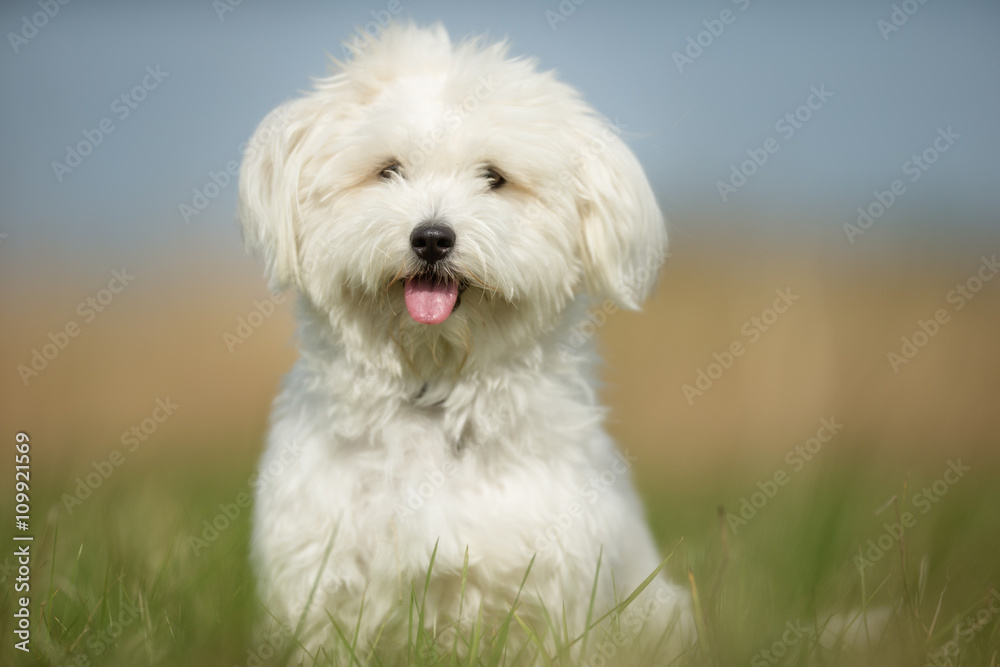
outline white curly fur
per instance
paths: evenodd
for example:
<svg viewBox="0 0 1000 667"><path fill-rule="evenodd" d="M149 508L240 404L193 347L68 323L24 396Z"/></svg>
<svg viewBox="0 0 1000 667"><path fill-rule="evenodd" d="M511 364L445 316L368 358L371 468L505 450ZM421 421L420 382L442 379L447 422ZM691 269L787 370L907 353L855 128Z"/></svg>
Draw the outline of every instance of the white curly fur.
<svg viewBox="0 0 1000 667"><path fill-rule="evenodd" d="M297 290L301 356L277 399L258 481L252 547L261 598L271 615L290 629L302 618L304 647L337 652L331 617L348 632L360 621L360 644L390 647L405 643L411 585L424 597L424 579L435 544L438 549L426 598L426 624L432 632L468 631L480 608L487 627L512 605L532 557L536 558L519 600L518 614L544 635L546 613L560 629L564 613L571 636L582 632L600 555L595 619L632 591L661 561L629 478L630 458L619 453L601 425L605 410L595 401L593 341L579 326L592 303L635 309L651 289L666 250L666 227L641 166L617 135L568 87L527 59L509 59L506 44L471 40L453 46L442 27L391 26L303 97L279 106L259 127L245 154L240 181L240 214L247 246L264 258L272 286ZM401 280L423 270L409 240L412 228L430 219L451 225L457 241L437 272L467 285L454 312L440 325L422 325L407 314ZM681 629L668 642L676 649L688 641L692 624L685 593L662 576L631 607L633 631L652 618L659 633L675 620ZM485 168L496 168L508 182L494 191L482 176ZM461 619L458 592L467 553L468 579ZM380 174L389 163L399 163L398 173Z"/></svg>

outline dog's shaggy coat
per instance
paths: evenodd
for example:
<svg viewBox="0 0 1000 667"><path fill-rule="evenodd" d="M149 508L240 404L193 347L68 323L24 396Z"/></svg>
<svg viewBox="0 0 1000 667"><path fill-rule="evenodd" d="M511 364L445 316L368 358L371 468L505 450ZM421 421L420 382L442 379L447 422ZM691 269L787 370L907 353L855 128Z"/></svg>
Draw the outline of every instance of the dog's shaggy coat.
<svg viewBox="0 0 1000 667"><path fill-rule="evenodd" d="M595 398L593 333L617 307L636 309L651 289L666 252L666 227L642 168L614 131L567 86L526 59L509 59L505 45L474 40L453 46L442 27L423 28L390 26L304 97L280 106L261 124L245 152L240 182L240 216L247 245L264 259L273 288L297 290L301 356L278 397L258 480L252 546L262 602L287 629L298 626L305 648L338 651L332 619L350 633L360 621L360 647L405 645L411 588L425 601L425 623L432 633L467 632L480 612L487 627L507 614L534 557L516 612L553 646L565 623L571 639L582 633L600 560L594 619L623 599L662 562L629 479L634 457L618 451L602 427L604 411ZM680 628L667 643L692 630L684 591L661 576L632 605L620 633L661 633L672 624ZM418 252L417 227L451 230L452 239L431 262ZM468 566L463 611L459 615L459 589L467 554ZM426 592L423 583L436 544L436 559Z"/></svg>

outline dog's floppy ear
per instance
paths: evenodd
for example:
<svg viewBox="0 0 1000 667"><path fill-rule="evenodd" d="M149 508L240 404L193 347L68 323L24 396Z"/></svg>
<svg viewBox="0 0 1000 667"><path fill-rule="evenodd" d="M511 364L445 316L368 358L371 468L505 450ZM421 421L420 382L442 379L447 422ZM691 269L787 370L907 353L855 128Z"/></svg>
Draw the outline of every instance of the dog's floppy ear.
<svg viewBox="0 0 1000 667"><path fill-rule="evenodd" d="M300 179L306 158L302 149L308 129L302 119L306 99L298 99L286 103L273 110L259 125L246 146L240 171L238 215L242 226L244 243L248 250L265 261L268 280L273 290L281 290L295 284L298 278L297 239Z"/></svg>
<svg viewBox="0 0 1000 667"><path fill-rule="evenodd" d="M583 139L584 148L575 161L578 191L576 200L582 231L581 253L587 290L596 298L612 298L620 307L637 310L655 284L659 268L665 259L667 248L666 224L641 165L610 125L588 118Z"/></svg>

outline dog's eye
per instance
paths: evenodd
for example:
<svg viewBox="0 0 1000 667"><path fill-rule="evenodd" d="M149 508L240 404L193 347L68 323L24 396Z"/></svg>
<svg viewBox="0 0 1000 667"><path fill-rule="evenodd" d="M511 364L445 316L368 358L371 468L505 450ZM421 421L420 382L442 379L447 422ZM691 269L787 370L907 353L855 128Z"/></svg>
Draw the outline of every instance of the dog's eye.
<svg viewBox="0 0 1000 667"><path fill-rule="evenodd" d="M394 175L402 176L401 165L394 162L380 170L380 178L383 180L389 180Z"/></svg>
<svg viewBox="0 0 1000 667"><path fill-rule="evenodd" d="M484 171L483 176L486 180L491 190L495 190L503 186L506 182L505 178L500 173L493 169L488 169Z"/></svg>

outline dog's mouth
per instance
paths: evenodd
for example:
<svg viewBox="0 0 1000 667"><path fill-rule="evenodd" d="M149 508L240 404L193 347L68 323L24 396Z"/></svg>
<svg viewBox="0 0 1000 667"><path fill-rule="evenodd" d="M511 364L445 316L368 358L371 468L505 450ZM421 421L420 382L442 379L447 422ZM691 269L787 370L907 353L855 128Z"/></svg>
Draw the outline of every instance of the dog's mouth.
<svg viewBox="0 0 1000 667"><path fill-rule="evenodd" d="M439 324L445 321L460 304L461 294L466 288L466 282L449 277L444 277L431 273L422 273L404 279L404 301L410 316L419 323L429 325Z"/></svg>

